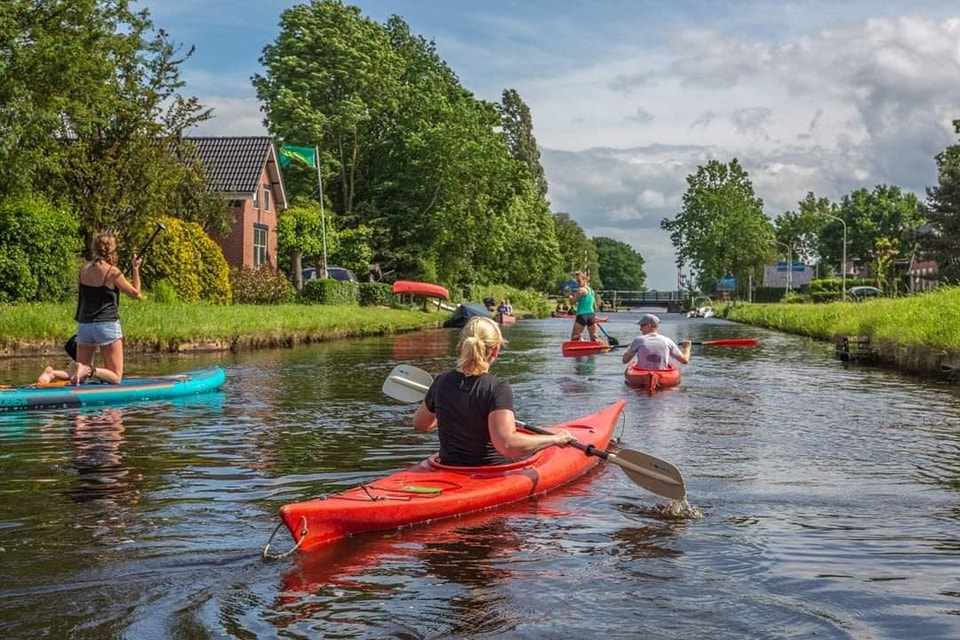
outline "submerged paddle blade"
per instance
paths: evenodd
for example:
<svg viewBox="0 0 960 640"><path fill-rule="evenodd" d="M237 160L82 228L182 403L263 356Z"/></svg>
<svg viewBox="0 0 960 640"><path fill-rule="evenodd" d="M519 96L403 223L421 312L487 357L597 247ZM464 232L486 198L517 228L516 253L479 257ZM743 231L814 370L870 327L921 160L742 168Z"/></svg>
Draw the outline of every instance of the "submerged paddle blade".
<svg viewBox="0 0 960 640"><path fill-rule="evenodd" d="M608 452L608 461L621 467L624 471L635 483L653 493L675 500L682 500L686 497L685 482L677 467L666 461L637 450L627 449L621 449L613 452Z"/></svg>
<svg viewBox="0 0 960 640"><path fill-rule="evenodd" d="M421 369L407 365L402 364L395 367L384 382L382 389L383 393L402 402L411 403L420 402L433 381L432 376L427 372Z"/></svg>

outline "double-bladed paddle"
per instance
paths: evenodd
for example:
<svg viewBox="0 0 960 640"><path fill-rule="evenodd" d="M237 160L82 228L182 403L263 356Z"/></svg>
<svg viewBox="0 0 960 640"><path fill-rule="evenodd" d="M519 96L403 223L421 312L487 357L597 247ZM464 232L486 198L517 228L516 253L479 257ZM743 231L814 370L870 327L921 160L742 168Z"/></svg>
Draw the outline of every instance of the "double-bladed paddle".
<svg viewBox="0 0 960 640"><path fill-rule="evenodd" d="M693 345L716 346L743 347L749 347L756 346L757 342L757 338L735 338L731 339L722 339L706 341L696 341L690 343Z"/></svg>
<svg viewBox="0 0 960 640"><path fill-rule="evenodd" d="M621 467L632 481L650 492L675 500L683 500L686 495L684 480L679 470L673 464L640 451L629 449L619 449L615 451L607 451L573 440L568 445L583 451L587 456L594 456ZM395 367L384 382L382 389L383 393L400 401L410 403L422 401L434 378L426 371L409 365L402 364ZM517 425L536 434L549 435L550 431L518 421Z"/></svg>

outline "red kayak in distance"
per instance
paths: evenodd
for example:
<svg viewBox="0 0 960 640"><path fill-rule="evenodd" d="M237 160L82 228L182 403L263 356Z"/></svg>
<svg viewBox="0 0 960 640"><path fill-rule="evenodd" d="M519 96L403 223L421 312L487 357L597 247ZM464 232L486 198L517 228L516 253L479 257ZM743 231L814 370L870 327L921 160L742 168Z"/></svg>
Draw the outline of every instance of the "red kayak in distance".
<svg viewBox="0 0 960 640"><path fill-rule="evenodd" d="M424 282L400 280L393 282L392 289L393 294L409 294L440 298L445 300L449 300L449 292L444 286Z"/></svg>
<svg viewBox="0 0 960 640"><path fill-rule="evenodd" d="M660 389L679 385L681 381L681 376L680 369L675 366L671 366L668 370L657 370L641 369L633 364L624 371L625 380L626 384L633 388L637 388L646 389L651 392Z"/></svg>
<svg viewBox="0 0 960 640"><path fill-rule="evenodd" d="M574 357L592 355L609 352L611 346L605 342L584 340L578 340L576 341L566 341L562 343L562 355L568 357Z"/></svg>

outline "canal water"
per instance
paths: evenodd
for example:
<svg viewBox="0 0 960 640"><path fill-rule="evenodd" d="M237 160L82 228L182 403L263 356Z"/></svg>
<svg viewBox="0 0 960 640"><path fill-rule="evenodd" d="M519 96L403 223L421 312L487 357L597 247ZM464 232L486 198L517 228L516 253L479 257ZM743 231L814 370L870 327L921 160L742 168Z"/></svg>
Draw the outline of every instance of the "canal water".
<svg viewBox="0 0 960 640"><path fill-rule="evenodd" d="M514 386L519 419L546 425L593 411L621 398L627 400L621 442L677 464L687 481L689 507L678 517L611 464L544 498L463 519L347 540L321 552L263 561L260 551L285 552L293 543L275 515L281 505L343 490L420 460L435 451L435 435L415 433L409 426L412 408L382 396L381 384L396 363L411 363L435 373L453 365L456 331L445 330L239 354L135 358L127 366L132 373L164 373L220 363L229 375L222 391L186 399L109 408L0 415L0 638L597 638L732 639L755 638L960 638L960 406L957 389L879 369L846 365L835 358L831 345L718 320L666 316L661 331L680 341L757 337L756 348L695 346L680 387L651 395L624 386L619 352L577 359L560 356L572 323L565 319L524 320L504 329L510 343L494 368ZM0 361L0 376L17 384L34 380L44 363L33 360ZM611 314L606 330L624 345L637 331L638 311Z"/></svg>

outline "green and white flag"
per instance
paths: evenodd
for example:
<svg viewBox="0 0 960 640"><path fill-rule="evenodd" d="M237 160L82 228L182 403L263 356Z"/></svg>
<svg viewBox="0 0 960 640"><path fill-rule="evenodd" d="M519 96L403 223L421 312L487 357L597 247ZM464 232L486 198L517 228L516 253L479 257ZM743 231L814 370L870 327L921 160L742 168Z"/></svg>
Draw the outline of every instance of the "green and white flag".
<svg viewBox="0 0 960 640"><path fill-rule="evenodd" d="M279 148L278 154L281 167L287 167L292 161L309 167L316 167L316 148L312 147L284 145Z"/></svg>

